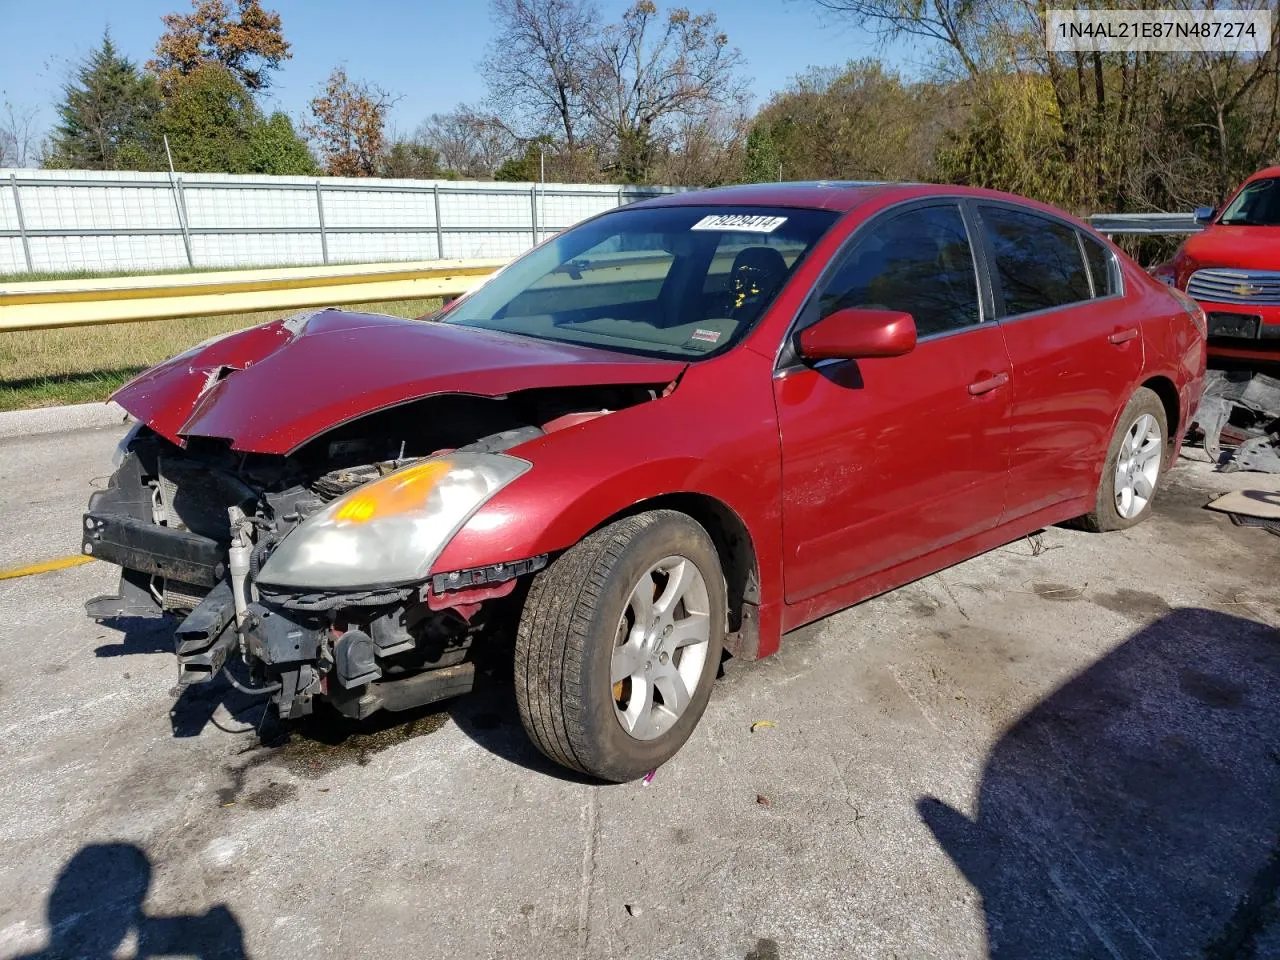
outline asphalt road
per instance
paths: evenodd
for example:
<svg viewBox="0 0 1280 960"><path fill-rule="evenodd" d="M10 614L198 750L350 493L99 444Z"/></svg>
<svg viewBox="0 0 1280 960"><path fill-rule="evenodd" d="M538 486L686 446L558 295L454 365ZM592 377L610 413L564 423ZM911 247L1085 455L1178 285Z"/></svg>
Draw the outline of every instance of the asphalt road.
<svg viewBox="0 0 1280 960"><path fill-rule="evenodd" d="M501 687L361 729L312 722L279 746L260 746L251 730L256 708L222 688L172 702L175 669L166 634L142 621L98 625L83 618L82 601L114 587L112 568L98 564L0 583L0 955L267 957L967 958L971 957L1280 957L1280 596L1280 538L1200 509L1212 493L1234 486L1278 487L1275 477L1213 475L1204 464L1183 462L1163 490L1151 522L1105 537L1052 528L788 636L779 656L758 664L731 663L692 742L647 785L598 786L563 777L530 748ZM0 440L0 567L47 559L77 549L79 514L121 431L115 428Z"/></svg>

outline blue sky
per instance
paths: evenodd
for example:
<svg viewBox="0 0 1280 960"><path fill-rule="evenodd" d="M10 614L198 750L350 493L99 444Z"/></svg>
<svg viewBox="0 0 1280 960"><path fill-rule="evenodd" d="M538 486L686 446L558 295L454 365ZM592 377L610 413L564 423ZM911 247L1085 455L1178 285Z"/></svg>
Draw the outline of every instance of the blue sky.
<svg viewBox="0 0 1280 960"><path fill-rule="evenodd" d="M364 0L266 0L264 5L279 12L294 55L276 75L269 104L297 118L305 114L307 103L333 66L343 62L352 76L376 83L401 97L390 118L393 129L410 133L427 114L483 98L484 86L476 70L492 31L487 0ZM53 106L72 63L97 44L106 26L127 55L143 63L150 55L166 12L189 9L189 0L0 0L0 96L19 108L38 108L42 128L54 122ZM695 12L713 7L730 38L747 57L747 73L757 104L809 65L831 65L878 52L877 39L856 27L831 19L805 0L681 0ZM919 54L898 45L884 53L905 72L915 72ZM613 17L626 5L622 0L602 0L605 15ZM662 10L681 4L658 1Z"/></svg>

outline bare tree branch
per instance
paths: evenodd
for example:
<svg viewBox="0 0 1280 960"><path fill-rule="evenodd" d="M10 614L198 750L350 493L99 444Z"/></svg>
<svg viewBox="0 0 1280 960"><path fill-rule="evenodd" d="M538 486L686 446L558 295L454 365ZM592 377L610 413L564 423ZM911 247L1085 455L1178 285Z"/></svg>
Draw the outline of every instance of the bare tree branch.
<svg viewBox="0 0 1280 960"><path fill-rule="evenodd" d="M525 139L536 138L549 124L558 129L570 154L578 147L579 127L586 114L582 96L588 46L598 30L598 13L591 0L493 0L491 9L497 32L481 68L489 87L491 104L510 117Z"/></svg>

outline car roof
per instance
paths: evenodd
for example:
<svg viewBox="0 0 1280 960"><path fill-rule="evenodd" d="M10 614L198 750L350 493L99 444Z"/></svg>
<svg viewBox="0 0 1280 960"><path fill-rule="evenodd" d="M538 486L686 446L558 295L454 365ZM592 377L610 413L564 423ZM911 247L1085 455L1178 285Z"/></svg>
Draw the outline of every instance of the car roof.
<svg viewBox="0 0 1280 960"><path fill-rule="evenodd" d="M823 180L816 181L743 184L666 194L645 201L635 206L681 206L685 205L730 206L774 206L846 211L852 209L870 197L887 189L904 185L883 182Z"/></svg>
<svg viewBox="0 0 1280 960"><path fill-rule="evenodd" d="M1245 182L1246 183L1261 179L1274 178L1280 178L1280 165L1268 167L1260 170L1249 176Z"/></svg>
<svg viewBox="0 0 1280 960"><path fill-rule="evenodd" d="M745 206L809 208L846 213L873 199L891 202L934 197L965 197L1010 202L1041 211L1091 229L1077 218L1063 210L1025 197L982 188L954 185L900 182L822 180L817 181L746 184L666 194L631 205L627 208L695 205L702 206Z"/></svg>

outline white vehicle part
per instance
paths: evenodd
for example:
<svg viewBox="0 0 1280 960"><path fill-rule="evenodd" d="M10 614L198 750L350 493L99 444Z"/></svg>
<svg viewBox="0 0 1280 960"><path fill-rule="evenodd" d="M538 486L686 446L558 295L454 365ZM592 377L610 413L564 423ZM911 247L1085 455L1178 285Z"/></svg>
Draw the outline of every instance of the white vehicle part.
<svg viewBox="0 0 1280 960"><path fill-rule="evenodd" d="M250 567L250 557L253 547L252 535L253 526L239 506L231 506L228 511L233 538L228 551L228 566L242 657L244 656L246 640L244 628L248 610L247 591L247 584Z"/></svg>

